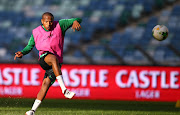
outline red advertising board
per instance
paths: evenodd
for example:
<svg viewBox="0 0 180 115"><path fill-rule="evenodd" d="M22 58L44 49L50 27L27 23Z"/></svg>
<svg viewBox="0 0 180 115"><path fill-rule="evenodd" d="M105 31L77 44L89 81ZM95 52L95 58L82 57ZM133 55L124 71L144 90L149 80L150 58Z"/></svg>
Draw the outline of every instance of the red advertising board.
<svg viewBox="0 0 180 115"><path fill-rule="evenodd" d="M156 67L150 66L122 66L88 65L63 65L62 68L63 77L66 87L72 91L76 92L76 95L74 99L89 99L112 100L125 100L148 101L176 101L180 99L180 67ZM44 72L38 64L0 64L0 97L13 97L32 98L36 98L36 96L41 87L41 84L44 76ZM64 98L58 83L57 84L57 80L49 90L47 94L46 98Z"/></svg>

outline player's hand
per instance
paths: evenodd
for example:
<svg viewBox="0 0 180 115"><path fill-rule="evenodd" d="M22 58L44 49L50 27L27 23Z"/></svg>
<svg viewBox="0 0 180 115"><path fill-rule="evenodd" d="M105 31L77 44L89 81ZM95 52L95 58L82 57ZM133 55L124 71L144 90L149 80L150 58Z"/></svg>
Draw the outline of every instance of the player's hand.
<svg viewBox="0 0 180 115"><path fill-rule="evenodd" d="M19 51L15 53L14 60L16 60L16 57L21 58L22 58L23 55L21 51Z"/></svg>
<svg viewBox="0 0 180 115"><path fill-rule="evenodd" d="M72 28L75 33L75 30L79 31L81 28L81 26L78 21L74 21L72 27Z"/></svg>

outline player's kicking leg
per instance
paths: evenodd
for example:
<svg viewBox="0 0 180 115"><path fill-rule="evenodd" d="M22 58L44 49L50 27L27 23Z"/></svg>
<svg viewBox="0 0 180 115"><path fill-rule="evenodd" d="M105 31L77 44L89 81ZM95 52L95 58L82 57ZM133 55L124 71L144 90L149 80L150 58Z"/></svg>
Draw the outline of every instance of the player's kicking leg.
<svg viewBox="0 0 180 115"><path fill-rule="evenodd" d="M45 62L50 66L52 66L53 71L60 86L63 94L64 94L65 97L71 99L75 94L75 93L70 91L67 89L66 88L64 84L62 76L61 69L59 65L59 63L55 55L51 54L48 54L44 59Z"/></svg>
<svg viewBox="0 0 180 115"><path fill-rule="evenodd" d="M51 85L51 81L50 81L49 77L48 77L44 79L40 90L38 94L37 93L37 97L32 107L32 109L26 112L25 115L35 115L35 112L36 110L39 106L45 97L48 90Z"/></svg>

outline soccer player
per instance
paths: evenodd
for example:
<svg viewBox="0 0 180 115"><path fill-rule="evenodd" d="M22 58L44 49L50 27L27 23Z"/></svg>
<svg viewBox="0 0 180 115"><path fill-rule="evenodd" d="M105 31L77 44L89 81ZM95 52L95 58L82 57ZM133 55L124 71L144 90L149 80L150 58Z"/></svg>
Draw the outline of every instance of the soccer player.
<svg viewBox="0 0 180 115"><path fill-rule="evenodd" d="M16 60L16 58L22 58L22 57L30 52L35 45L37 47L36 48L39 52L39 63L42 68L46 71L44 77L41 88L37 95L37 97L32 107L32 109L26 112L26 115L34 115L36 110L44 99L49 88L55 81L57 79L58 82L63 93L65 97L71 99L75 94L76 93L70 91L65 87L62 76L61 69L61 65L63 61L63 48L64 38L66 30L72 27L73 31L77 30L78 32L81 28L80 24L82 20L83 19L78 18L64 19L62 19L58 21L54 21L54 15L49 12L45 12L42 16L41 23L42 21L42 25L39 26L32 31L32 34L29 41L27 46L21 51L16 52L15 55L14 60Z"/></svg>

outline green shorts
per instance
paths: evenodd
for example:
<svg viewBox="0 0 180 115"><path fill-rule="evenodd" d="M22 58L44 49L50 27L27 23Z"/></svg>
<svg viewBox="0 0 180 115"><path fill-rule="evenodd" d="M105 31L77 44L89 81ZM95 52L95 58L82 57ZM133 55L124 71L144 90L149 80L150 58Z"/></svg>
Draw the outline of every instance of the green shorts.
<svg viewBox="0 0 180 115"><path fill-rule="evenodd" d="M44 69L46 71L44 77L45 78L49 77L49 78L51 81L51 85L55 82L56 78L56 77L53 71L52 66L50 66L44 61L45 57L49 54L53 54L54 56L54 54L48 51L47 52L41 55L39 61L39 63L43 70ZM62 64L63 63L59 63L60 68L61 68Z"/></svg>
<svg viewBox="0 0 180 115"><path fill-rule="evenodd" d="M51 81L51 85L55 82L56 78L55 73L54 75L53 69L48 69L50 70L46 70L44 77L44 79L48 77L49 77L50 81ZM59 65L61 69L62 64L60 63Z"/></svg>

